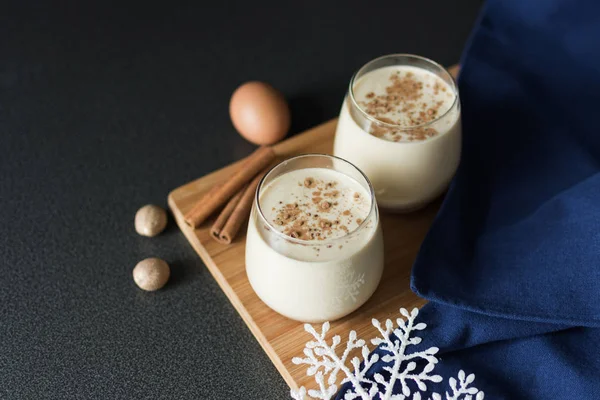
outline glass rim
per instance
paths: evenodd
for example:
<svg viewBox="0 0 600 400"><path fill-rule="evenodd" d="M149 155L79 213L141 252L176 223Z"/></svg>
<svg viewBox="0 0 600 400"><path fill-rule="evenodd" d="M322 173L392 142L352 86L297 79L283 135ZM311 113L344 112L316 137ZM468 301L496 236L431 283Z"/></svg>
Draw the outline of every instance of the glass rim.
<svg viewBox="0 0 600 400"><path fill-rule="evenodd" d="M438 63L426 57L416 55L408 53L393 53L378 57L369 61L354 73L350 81L348 92L353 106L366 118L372 122L389 128L394 128L406 131L427 127L439 121L448 115L455 107L459 99L458 87L455 79L445 67ZM386 123L368 114L357 102L354 93L354 85L357 78L360 73L369 66L378 61L393 57L403 57L411 59L416 59L430 64L440 69L446 76L450 78L451 88L455 95L452 103L448 110L434 119L430 121L417 125L406 127L398 124ZM391 142L394 143L404 143L402 142Z"/></svg>
<svg viewBox="0 0 600 400"><path fill-rule="evenodd" d="M372 215L374 214L379 224L379 219L374 189L366 174L352 163L340 157L322 153L307 153L288 158L280 162L268 170L259 182L255 194L254 200L258 214L262 220L270 230L275 232L275 235L289 242L306 246L322 246L337 242L342 239L345 240L364 230ZM278 230L273 224L267 220L262 210L260 202L260 193L266 179L275 169L291 161L303 158L311 158L313 157L324 157L340 161L355 169L364 179L367 184L371 203L368 214L355 230L339 237L317 241L309 241L291 237ZM354 179L342 172L338 171L349 178Z"/></svg>

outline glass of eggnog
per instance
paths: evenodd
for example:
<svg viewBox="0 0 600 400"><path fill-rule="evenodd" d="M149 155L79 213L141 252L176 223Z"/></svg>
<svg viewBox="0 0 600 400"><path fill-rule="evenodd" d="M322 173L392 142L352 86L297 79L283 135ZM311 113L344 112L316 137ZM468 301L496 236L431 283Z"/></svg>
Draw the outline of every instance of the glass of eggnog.
<svg viewBox="0 0 600 400"><path fill-rule="evenodd" d="M438 64L426 58L407 54L391 54L371 61L358 70L352 78L340 114L334 142L334 155L350 161L365 173L373 185L379 207L400 211L410 211L424 206L444 192L453 176L459 163L461 148L461 126L460 103L457 85L448 71Z"/></svg>
<svg viewBox="0 0 600 400"><path fill-rule="evenodd" d="M275 311L291 319L306 322L319 322L341 318L355 310L368 300L378 286L383 270L383 240L378 211L371 184L365 175L351 163L333 156L312 154L291 158L279 164L267 173L258 186L249 222L246 243L246 271L252 287L262 301Z"/></svg>

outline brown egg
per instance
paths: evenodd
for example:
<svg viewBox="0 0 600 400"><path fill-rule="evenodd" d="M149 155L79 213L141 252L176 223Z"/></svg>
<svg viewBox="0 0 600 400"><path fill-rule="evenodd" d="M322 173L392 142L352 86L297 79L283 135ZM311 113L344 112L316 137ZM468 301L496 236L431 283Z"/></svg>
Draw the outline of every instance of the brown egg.
<svg viewBox="0 0 600 400"><path fill-rule="evenodd" d="M274 144L285 136L290 126L290 113L288 105L282 94L270 85L264 82L252 81L242 85L235 90L231 98L229 108L230 116L234 126L243 137L254 144L263 145Z"/></svg>

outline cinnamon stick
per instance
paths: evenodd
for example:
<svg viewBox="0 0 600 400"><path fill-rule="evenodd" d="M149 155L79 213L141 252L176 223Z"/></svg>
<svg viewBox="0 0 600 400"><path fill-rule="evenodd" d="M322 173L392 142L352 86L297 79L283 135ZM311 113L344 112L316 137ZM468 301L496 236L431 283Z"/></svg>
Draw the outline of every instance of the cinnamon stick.
<svg viewBox="0 0 600 400"><path fill-rule="evenodd" d="M184 219L187 224L195 228L201 225L212 213L226 202L233 196L248 182L274 160L275 154L271 147L264 146L259 148L249 156L236 173L218 189L212 190L206 195L185 215Z"/></svg>
<svg viewBox="0 0 600 400"><path fill-rule="evenodd" d="M223 228L237 205L242 197L248 185L245 185L235 196L231 198L225 207L221 212L211 228L211 233L214 238L220 241L220 235Z"/></svg>
<svg viewBox="0 0 600 400"><path fill-rule="evenodd" d="M230 244L235 238L239 230L250 214L251 209L258 184L268 170L268 168L257 175L248 185L232 213L220 233L220 236L217 238L213 236L218 241L225 244Z"/></svg>

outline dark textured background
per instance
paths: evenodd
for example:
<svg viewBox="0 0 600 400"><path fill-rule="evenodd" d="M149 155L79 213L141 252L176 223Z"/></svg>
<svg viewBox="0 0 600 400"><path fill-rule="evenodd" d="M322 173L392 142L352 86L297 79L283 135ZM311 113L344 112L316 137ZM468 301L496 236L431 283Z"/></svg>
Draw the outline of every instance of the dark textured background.
<svg viewBox="0 0 600 400"><path fill-rule="evenodd" d="M206 269L171 220L165 234L153 239L137 236L132 220L138 207L150 202L165 206L167 194L172 189L248 154L254 148L234 132L228 117L228 98L235 87L248 79L266 80L282 91L291 103L294 134L337 115L351 73L373 57L394 52L409 52L427 56L447 65L457 61L481 1L390 1L313 2L217 1L205 8L197 2L52 2L0 3L0 399L280 399L289 397L287 386ZM172 278L166 288L156 293L143 293L131 280L131 270L139 260L151 256L163 257L172 266Z"/></svg>

